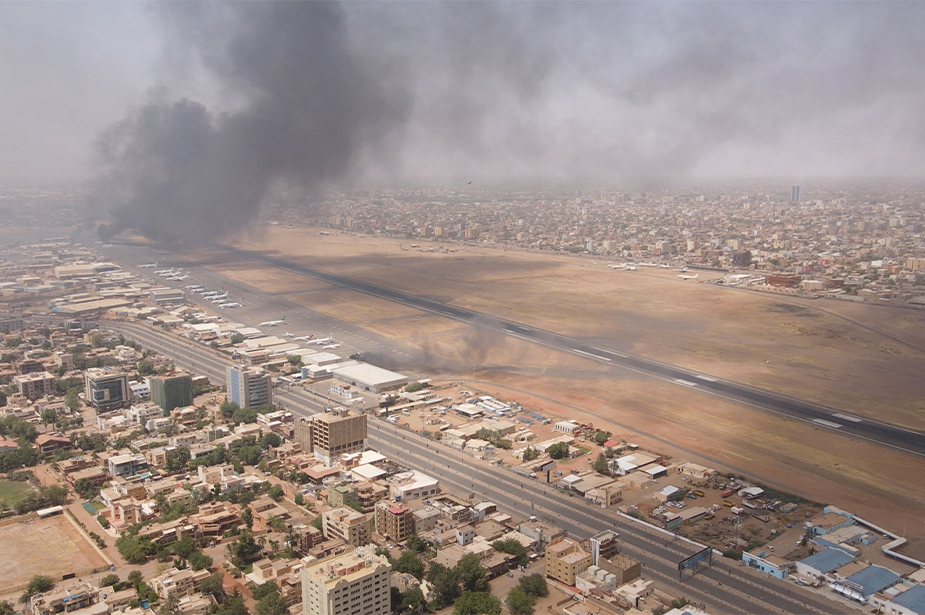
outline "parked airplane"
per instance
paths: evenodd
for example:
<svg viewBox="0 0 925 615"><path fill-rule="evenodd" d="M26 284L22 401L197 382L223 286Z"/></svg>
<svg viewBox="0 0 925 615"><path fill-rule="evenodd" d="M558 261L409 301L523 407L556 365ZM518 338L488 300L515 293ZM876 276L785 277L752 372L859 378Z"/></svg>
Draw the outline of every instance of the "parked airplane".
<svg viewBox="0 0 925 615"><path fill-rule="evenodd" d="M155 275L165 275L173 272L173 271L172 267L171 269L166 269L155 271L154 272Z"/></svg>
<svg viewBox="0 0 925 615"><path fill-rule="evenodd" d="M208 292L200 293L203 299L211 299L220 295L222 293L219 291L206 291Z"/></svg>
<svg viewBox="0 0 925 615"><path fill-rule="evenodd" d="M308 341L313 339L315 334L311 334L306 336L295 337L294 336L293 341Z"/></svg>
<svg viewBox="0 0 925 615"><path fill-rule="evenodd" d="M225 292L211 297L211 301L214 303L228 299L229 295L229 294L226 290Z"/></svg>
<svg viewBox="0 0 925 615"><path fill-rule="evenodd" d="M684 273L688 271L688 267L684 266L686 267L682 267L679 271L682 273Z"/></svg>
<svg viewBox="0 0 925 615"><path fill-rule="evenodd" d="M153 268L157 267L158 263L154 262L155 263L143 264L139 265L139 268Z"/></svg>
<svg viewBox="0 0 925 615"><path fill-rule="evenodd" d="M333 341L333 334L330 334L327 338L323 338L312 340L307 342L307 344L314 344L319 345L324 344L328 342Z"/></svg>
<svg viewBox="0 0 925 615"><path fill-rule="evenodd" d="M191 276L188 274L184 274L184 275L172 278L172 279L176 281L180 281L188 279Z"/></svg>
<svg viewBox="0 0 925 615"><path fill-rule="evenodd" d="M337 349L341 347L343 345L340 343L333 343L335 344L331 344L323 346L322 349Z"/></svg>
<svg viewBox="0 0 925 615"><path fill-rule="evenodd" d="M618 269L623 269L627 267L628 266L624 263L625 264L620 264L618 265L614 264L608 265L609 268L617 270Z"/></svg>
<svg viewBox="0 0 925 615"><path fill-rule="evenodd" d="M692 276L690 275L679 274L678 277L682 279L682 280L686 280L697 279L699 275L700 274L696 274Z"/></svg>
<svg viewBox="0 0 925 615"><path fill-rule="evenodd" d="M192 285L188 285L184 287L183 286L184 290L188 290L192 292L197 292L200 290L204 291L207 290L206 287L201 284L194 284Z"/></svg>
<svg viewBox="0 0 925 615"><path fill-rule="evenodd" d="M276 320L274 320L262 322L257 326L276 326L285 322L285 317L280 318L282 319Z"/></svg>
<svg viewBox="0 0 925 615"><path fill-rule="evenodd" d="M233 302L229 303L226 303L219 306L221 308L238 308L243 307L243 303L237 302Z"/></svg>
<svg viewBox="0 0 925 615"><path fill-rule="evenodd" d="M634 265L627 265L626 268L626 270L631 271L636 271L637 269L638 268Z"/></svg>
<svg viewBox="0 0 925 615"><path fill-rule="evenodd" d="M156 275L163 276L170 276L182 273L182 269L178 270L171 269L169 270L164 270L161 272L155 272Z"/></svg>
<svg viewBox="0 0 925 615"><path fill-rule="evenodd" d="M285 337L293 337L293 334L287 331L282 335Z"/></svg>

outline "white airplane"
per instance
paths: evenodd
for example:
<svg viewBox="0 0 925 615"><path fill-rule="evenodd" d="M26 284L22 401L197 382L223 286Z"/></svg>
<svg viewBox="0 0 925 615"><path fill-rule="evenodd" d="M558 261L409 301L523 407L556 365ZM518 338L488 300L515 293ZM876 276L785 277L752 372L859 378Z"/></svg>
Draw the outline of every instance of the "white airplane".
<svg viewBox="0 0 925 615"><path fill-rule="evenodd" d="M686 280L697 279L699 275L699 273L694 275L688 275L680 274L677 276L683 280Z"/></svg>
<svg viewBox="0 0 925 615"><path fill-rule="evenodd" d="M282 335L285 337L293 337L293 334L287 331Z"/></svg>
<svg viewBox="0 0 925 615"><path fill-rule="evenodd" d="M192 285L188 285L184 287L183 286L184 290L188 290L192 292L196 292L200 290L201 290L205 291L206 289L203 285L199 284L194 284Z"/></svg>
<svg viewBox="0 0 925 615"><path fill-rule="evenodd" d="M181 281L189 278L190 276L188 273L181 276L177 276L173 278L172 279L176 281Z"/></svg>
<svg viewBox="0 0 925 615"><path fill-rule="evenodd" d="M238 308L243 307L243 304L239 302L233 302L229 303L226 303L219 306L221 308Z"/></svg>
<svg viewBox="0 0 925 615"><path fill-rule="evenodd" d="M679 271L682 273L684 273L688 271L688 267L684 266L686 267L682 267Z"/></svg>
<svg viewBox="0 0 925 615"><path fill-rule="evenodd" d="M627 265L626 268L626 270L631 271L636 271L637 269L638 268L634 265Z"/></svg>
<svg viewBox="0 0 925 615"><path fill-rule="evenodd" d="M195 291L197 294L204 295L214 292L216 293L220 291L209 291L209 290L206 286L202 285L200 285L201 287Z"/></svg>
<svg viewBox="0 0 925 615"><path fill-rule="evenodd" d="M294 336L293 341L306 341L306 342L313 339L315 334L311 334L306 336L295 337Z"/></svg>
<svg viewBox="0 0 925 615"><path fill-rule="evenodd" d="M158 263L154 262L155 263L143 264L139 265L139 268L153 268L157 267Z"/></svg>
<svg viewBox="0 0 925 615"><path fill-rule="evenodd" d="M217 295L213 296L210 298L213 303L217 303L224 300L228 299L229 295L229 294L226 290L225 292Z"/></svg>
<svg viewBox="0 0 925 615"><path fill-rule="evenodd" d="M329 342L333 341L333 334L330 334L327 338L323 338L312 340L305 342L308 344L314 344L318 345L325 344Z"/></svg>
<svg viewBox="0 0 925 615"><path fill-rule="evenodd" d="M609 268L617 270L619 269L623 269L627 267L628 266L624 263L625 264L612 264L608 265Z"/></svg>
<svg viewBox="0 0 925 615"><path fill-rule="evenodd" d="M257 326L268 326L270 327L279 325L285 322L285 317L280 318L282 319L276 320L274 320L262 322Z"/></svg>
<svg viewBox="0 0 925 615"><path fill-rule="evenodd" d="M337 349L341 347L343 345L340 343L333 343L335 344L331 344L323 346L322 349Z"/></svg>
<svg viewBox="0 0 925 615"><path fill-rule="evenodd" d="M171 269L166 269L155 271L154 272L155 275L165 275L173 272L173 271L172 267Z"/></svg>

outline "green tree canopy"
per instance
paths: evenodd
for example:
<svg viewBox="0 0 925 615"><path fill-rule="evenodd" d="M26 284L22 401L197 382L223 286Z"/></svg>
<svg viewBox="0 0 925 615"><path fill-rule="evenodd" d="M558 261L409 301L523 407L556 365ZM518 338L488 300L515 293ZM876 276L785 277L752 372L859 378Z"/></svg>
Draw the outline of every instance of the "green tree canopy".
<svg viewBox="0 0 925 615"><path fill-rule="evenodd" d="M425 565L418 555L413 550L405 550L394 564L394 569L399 572L411 574L419 580L423 578L425 569Z"/></svg>
<svg viewBox="0 0 925 615"><path fill-rule="evenodd" d="M546 579L542 574L535 573L530 575L522 577L519 584L529 595L537 597L546 597L549 593L548 585Z"/></svg>
<svg viewBox="0 0 925 615"><path fill-rule="evenodd" d="M525 566L529 561L526 549L520 542L513 538L496 540L492 545L497 551L509 554L514 556L518 565L521 566Z"/></svg>
<svg viewBox="0 0 925 615"><path fill-rule="evenodd" d="M533 612L535 601L534 597L526 593L522 586L518 585L511 589L506 600L506 604L514 615L528 615Z"/></svg>
<svg viewBox="0 0 925 615"><path fill-rule="evenodd" d="M454 615L500 615L501 611L501 603L499 599L486 592L480 592L464 591L461 596L454 601Z"/></svg>

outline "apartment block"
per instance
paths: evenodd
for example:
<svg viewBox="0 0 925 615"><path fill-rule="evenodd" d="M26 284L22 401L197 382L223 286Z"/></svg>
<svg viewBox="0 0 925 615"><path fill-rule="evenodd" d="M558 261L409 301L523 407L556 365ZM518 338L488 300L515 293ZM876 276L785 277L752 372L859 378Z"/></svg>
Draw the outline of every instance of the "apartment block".
<svg viewBox="0 0 925 615"><path fill-rule="evenodd" d="M151 401L165 411L169 412L178 407L191 406L193 398L191 374L177 373L172 375L152 376L147 378Z"/></svg>
<svg viewBox="0 0 925 615"><path fill-rule="evenodd" d="M390 599L390 580L391 566L385 558L377 555L371 547L360 547L352 551L325 560L311 562L302 571L302 615L389 615L391 610Z"/></svg>
<svg viewBox="0 0 925 615"><path fill-rule="evenodd" d="M242 366L228 367L226 371L228 399L243 408L257 407L272 404L273 400L272 381L272 375Z"/></svg>
<svg viewBox="0 0 925 615"><path fill-rule="evenodd" d="M396 542L401 542L413 535L414 525L413 512L399 504L383 500L376 503L375 512L375 525L377 533Z"/></svg>
<svg viewBox="0 0 925 615"><path fill-rule="evenodd" d="M557 542L547 545L545 549L546 571L546 576L569 586L575 586L576 576L588 569L591 564L591 554L584 551L578 543L567 538L563 538Z"/></svg>
<svg viewBox="0 0 925 615"><path fill-rule="evenodd" d="M356 547L371 543L372 525L373 515L360 513L350 508L343 507L324 512L322 516L323 533L326 539L339 538L349 545Z"/></svg>
<svg viewBox="0 0 925 615"><path fill-rule="evenodd" d="M47 372L35 372L29 374L17 376L14 379L17 390L21 395L33 401L39 398L52 393L55 391L55 377Z"/></svg>
<svg viewBox="0 0 925 615"><path fill-rule="evenodd" d="M367 419L366 414L352 413L345 409L339 408L327 413L320 413L312 416L312 450L316 457L328 462L344 454L364 451L366 447L367 429Z"/></svg>

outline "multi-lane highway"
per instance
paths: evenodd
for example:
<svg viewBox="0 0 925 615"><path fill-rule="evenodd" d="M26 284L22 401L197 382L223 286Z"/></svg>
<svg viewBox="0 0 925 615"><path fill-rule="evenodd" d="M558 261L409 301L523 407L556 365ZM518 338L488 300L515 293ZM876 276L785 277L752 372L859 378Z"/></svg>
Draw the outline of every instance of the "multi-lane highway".
<svg viewBox="0 0 925 615"><path fill-rule="evenodd" d="M221 246L224 250L240 258L264 263L288 271L484 328L561 351L647 375L674 384L809 424L875 443L925 458L925 433L890 424L772 392L729 381L668 364L585 343L578 339L488 315L427 298L276 258L262 253Z"/></svg>
<svg viewBox="0 0 925 615"><path fill-rule="evenodd" d="M522 518L535 514L542 519L548 519L580 539L606 529L620 532L624 552L644 562L644 575L655 580L670 593L706 604L712 612L735 613L827 613L851 610L847 605L830 601L799 587L741 568L739 564L720 561L680 580L676 564L698 548L612 511L593 507L580 498L573 498L535 480L525 479L507 470L474 460L460 452L384 422L370 420L369 441L372 447L405 464L436 475L445 487L464 496L471 493L494 502L503 509ZM223 381L228 360L214 351L189 341L158 333L146 327L122 323L105 323L111 328L174 359L179 366ZM280 402L296 413L310 414L322 409L320 403L303 390L295 389L278 394Z"/></svg>

